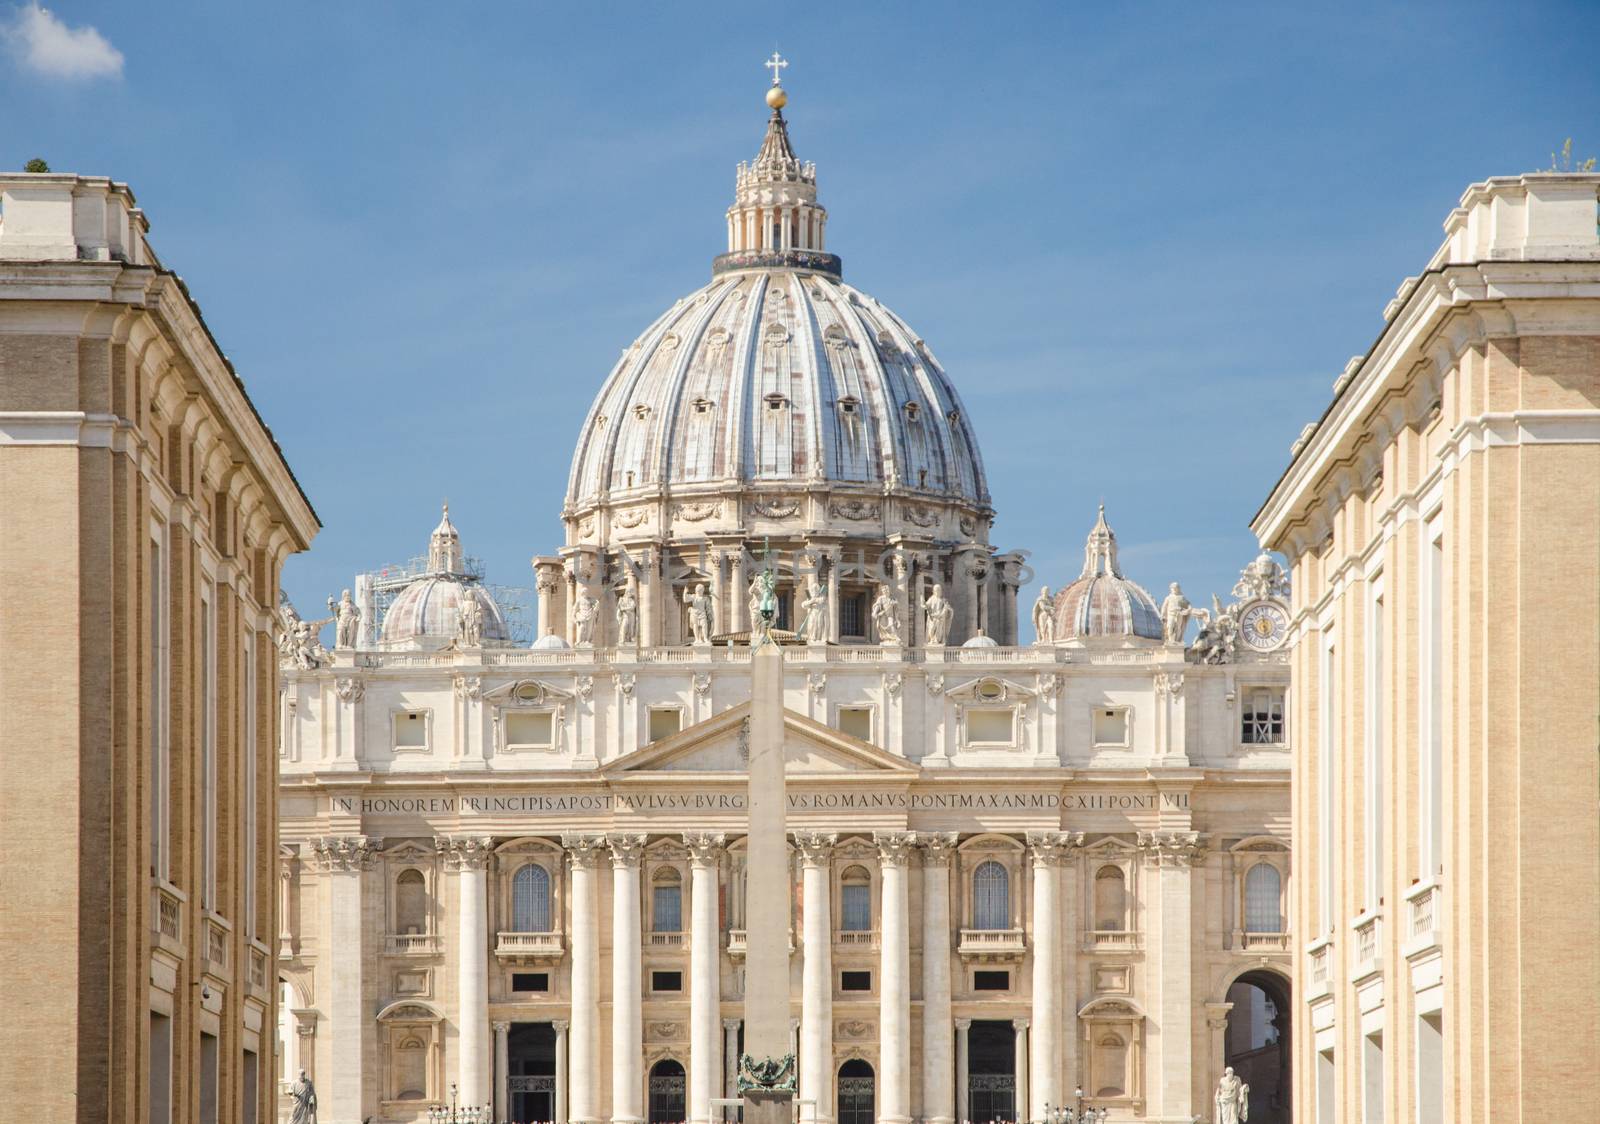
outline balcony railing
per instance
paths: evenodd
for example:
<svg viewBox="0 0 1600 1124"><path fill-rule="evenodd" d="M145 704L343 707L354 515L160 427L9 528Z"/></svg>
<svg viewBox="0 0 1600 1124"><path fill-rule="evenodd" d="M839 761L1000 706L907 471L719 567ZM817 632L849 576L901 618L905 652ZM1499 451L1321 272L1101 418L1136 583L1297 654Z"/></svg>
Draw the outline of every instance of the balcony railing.
<svg viewBox="0 0 1600 1124"><path fill-rule="evenodd" d="M249 950L249 985L252 990L259 992L265 992L268 981L268 957L266 951L260 947L252 946Z"/></svg>
<svg viewBox="0 0 1600 1124"><path fill-rule="evenodd" d="M1281 932L1272 933L1262 932L1242 932L1241 937L1241 950L1246 951L1286 951L1288 947L1288 934Z"/></svg>
<svg viewBox="0 0 1600 1124"><path fill-rule="evenodd" d="M1403 950L1407 957L1415 956L1437 947L1439 943L1439 934L1443 921L1443 904L1441 887L1432 882L1426 882L1412 887L1406 898L1406 924L1403 934L1404 941Z"/></svg>
<svg viewBox="0 0 1600 1124"><path fill-rule="evenodd" d="M208 971L226 978L230 977L229 948L230 926L220 918L211 916L205 919L203 931L203 949Z"/></svg>
<svg viewBox="0 0 1600 1124"><path fill-rule="evenodd" d="M1026 946L1023 929L961 929L958 952L963 958L985 960L1014 959L1023 955Z"/></svg>
<svg viewBox="0 0 1600 1124"><path fill-rule="evenodd" d="M183 914L184 898L181 892L172 887L158 884L152 887L153 906L152 913L152 927L156 935L158 944L163 944L174 950L181 950L183 943Z"/></svg>
<svg viewBox="0 0 1600 1124"><path fill-rule="evenodd" d="M440 937L436 934L391 934L386 937L386 952L392 955L426 955L437 954L440 950Z"/></svg>
<svg viewBox="0 0 1600 1124"><path fill-rule="evenodd" d="M1136 931L1116 929L1096 929L1085 932L1085 949L1089 951L1135 951L1142 947L1141 934Z"/></svg>
<svg viewBox="0 0 1600 1124"><path fill-rule="evenodd" d="M839 946L859 948L877 948L879 944L879 933L875 930L836 930L835 935L835 944Z"/></svg>
<svg viewBox="0 0 1600 1124"><path fill-rule="evenodd" d="M1352 924L1354 935L1356 961L1352 978L1360 979L1381 969L1381 939L1382 917L1375 912L1358 917Z"/></svg>
<svg viewBox="0 0 1600 1124"><path fill-rule="evenodd" d="M1332 962L1334 947L1332 939L1323 939L1307 947L1305 954L1307 958L1306 974L1309 981L1305 997L1309 1001L1328 994L1331 990L1332 976Z"/></svg>
<svg viewBox="0 0 1600 1124"><path fill-rule="evenodd" d="M499 932L495 951L497 957L503 960L534 961L545 960L558 960L562 956L564 947L562 934L558 932L525 933L521 932Z"/></svg>
<svg viewBox="0 0 1600 1124"><path fill-rule="evenodd" d="M736 959L742 959L746 956L748 948L747 939L747 930L743 929L728 929L727 950L730 957ZM788 952L793 953L795 949L793 930L788 933Z"/></svg>
<svg viewBox="0 0 1600 1124"><path fill-rule="evenodd" d="M646 944L653 949L665 950L684 949L688 944L688 934L681 931L673 932L659 932L653 931L646 934Z"/></svg>

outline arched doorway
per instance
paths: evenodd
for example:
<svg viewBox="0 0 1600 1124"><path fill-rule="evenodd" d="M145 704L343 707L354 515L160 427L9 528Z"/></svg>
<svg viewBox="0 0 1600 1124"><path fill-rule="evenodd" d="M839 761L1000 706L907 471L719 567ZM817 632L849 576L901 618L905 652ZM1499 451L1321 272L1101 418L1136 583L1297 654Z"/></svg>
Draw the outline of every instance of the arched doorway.
<svg viewBox="0 0 1600 1124"><path fill-rule="evenodd" d="M840 1066L837 1077L837 1124L875 1124L875 1078L872 1066L864 1060L854 1058Z"/></svg>
<svg viewBox="0 0 1600 1124"><path fill-rule="evenodd" d="M648 1116L649 1124L678 1124L686 1119L686 1090L685 1071L681 1063L672 1059L662 1059L650 1069L648 1088L649 1093Z"/></svg>
<svg viewBox="0 0 1600 1124"><path fill-rule="evenodd" d="M975 1122L1015 1120L1016 1092L1015 1068L1016 1056L1016 1032L1011 1020L974 1020L968 1031L968 1117Z"/></svg>
<svg viewBox="0 0 1600 1124"><path fill-rule="evenodd" d="M1223 1065L1232 1067L1237 1075L1250 1086L1249 1117L1251 1124L1291 1124L1290 1046L1289 1042L1290 996L1288 980L1274 972L1254 969L1239 976L1229 987L1225 999L1232 1004L1224 1036Z"/></svg>

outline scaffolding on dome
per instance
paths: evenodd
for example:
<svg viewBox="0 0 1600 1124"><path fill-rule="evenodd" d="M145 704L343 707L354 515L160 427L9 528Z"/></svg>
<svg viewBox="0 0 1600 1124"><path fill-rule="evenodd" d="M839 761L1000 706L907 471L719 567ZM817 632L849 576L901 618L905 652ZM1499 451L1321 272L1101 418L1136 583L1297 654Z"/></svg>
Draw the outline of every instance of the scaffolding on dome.
<svg viewBox="0 0 1600 1124"><path fill-rule="evenodd" d="M429 573L427 554L414 556L406 562L392 564L357 575L355 597L363 615L363 647L376 647L387 613L400 592L413 581ZM524 647L532 644L536 618L534 592L531 588L493 584L485 580L485 568L480 558L465 555L462 560L463 581L482 585L490 594L503 615L513 646Z"/></svg>

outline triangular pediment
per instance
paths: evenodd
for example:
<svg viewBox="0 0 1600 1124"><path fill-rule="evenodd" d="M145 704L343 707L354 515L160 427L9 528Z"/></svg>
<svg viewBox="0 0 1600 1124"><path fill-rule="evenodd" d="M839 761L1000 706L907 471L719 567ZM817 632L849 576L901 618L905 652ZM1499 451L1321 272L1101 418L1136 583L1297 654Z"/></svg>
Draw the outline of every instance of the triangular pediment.
<svg viewBox="0 0 1600 1124"><path fill-rule="evenodd" d="M748 763L748 723L750 703L743 703L672 736L639 749L605 767L605 772L613 776L647 773L699 773L744 774ZM813 775L874 773L889 777L911 778L919 772L915 766L877 747L786 709L784 713L786 775Z"/></svg>

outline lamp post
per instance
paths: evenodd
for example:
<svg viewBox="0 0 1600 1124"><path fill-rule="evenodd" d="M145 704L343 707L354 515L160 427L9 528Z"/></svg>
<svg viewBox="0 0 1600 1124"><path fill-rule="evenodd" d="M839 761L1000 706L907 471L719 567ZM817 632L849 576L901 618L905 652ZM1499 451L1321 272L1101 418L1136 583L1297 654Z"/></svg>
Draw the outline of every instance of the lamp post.
<svg viewBox="0 0 1600 1124"><path fill-rule="evenodd" d="M458 1087L453 1082L450 1087L450 1103L448 1108L441 1104L431 1105L427 1111L427 1117L430 1124L492 1124L492 1109L488 1106L458 1106Z"/></svg>
<svg viewBox="0 0 1600 1124"><path fill-rule="evenodd" d="M1083 1103L1084 1090L1080 1087L1075 1090L1076 1106L1052 1106L1047 1103L1044 1107L1044 1124L1105 1124L1109 1117L1109 1108L1105 1107L1098 1109L1091 1107L1086 1108Z"/></svg>

